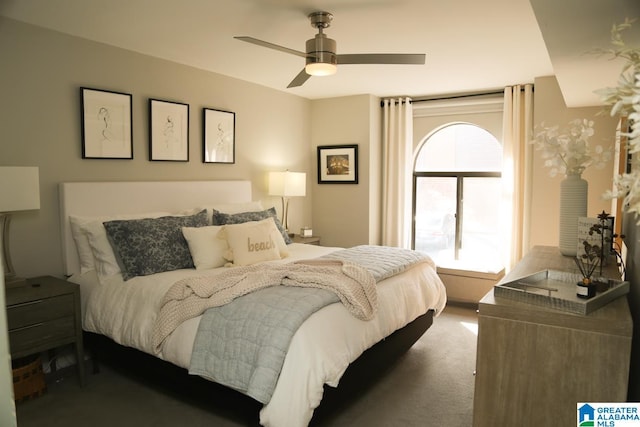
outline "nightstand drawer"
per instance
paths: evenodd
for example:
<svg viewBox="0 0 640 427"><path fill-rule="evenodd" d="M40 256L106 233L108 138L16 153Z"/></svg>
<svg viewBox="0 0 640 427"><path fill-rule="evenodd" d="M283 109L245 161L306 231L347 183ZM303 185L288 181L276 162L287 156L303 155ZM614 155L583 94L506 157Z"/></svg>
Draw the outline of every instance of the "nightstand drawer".
<svg viewBox="0 0 640 427"><path fill-rule="evenodd" d="M62 345L65 341L72 342L75 340L74 316L69 316L45 322L35 323L18 328L13 328L9 330L9 334L10 350L12 355L19 355L26 350L27 354L48 349L52 347Z"/></svg>
<svg viewBox="0 0 640 427"><path fill-rule="evenodd" d="M39 299L9 306L7 308L7 313L8 327L9 331L27 326L65 317L73 317L74 313L74 298L73 294L67 294L51 298Z"/></svg>

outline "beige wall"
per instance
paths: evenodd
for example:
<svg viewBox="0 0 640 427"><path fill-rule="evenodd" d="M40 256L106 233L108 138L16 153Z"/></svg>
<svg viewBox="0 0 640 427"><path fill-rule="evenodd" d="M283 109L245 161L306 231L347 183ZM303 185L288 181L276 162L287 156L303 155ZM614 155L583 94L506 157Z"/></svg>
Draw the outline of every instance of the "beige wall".
<svg viewBox="0 0 640 427"><path fill-rule="evenodd" d="M371 206L379 201L380 165L380 115L379 99L368 95L355 96L316 100L312 104L312 153L314 165L313 206L314 233L321 236L321 243L326 246L348 247L360 244L379 243L379 225L374 223L379 217L379 206ZM359 159L358 185L348 184L317 184L317 146L357 144Z"/></svg>
<svg viewBox="0 0 640 427"><path fill-rule="evenodd" d="M17 275L62 274L57 191L57 184L64 181L248 179L252 181L254 198L280 210L280 199L267 196L266 179L267 171L288 169L308 173L308 196L291 200L290 226L294 230L312 222L311 209L313 175L310 152L311 101L302 98L235 79L5 19L0 17L0 82L2 129L0 140L0 165L38 166L40 172L41 210L14 215L11 228L11 252ZM81 159L80 86L125 92L133 94L133 120L134 160ZM148 160L148 98L155 98L181 102L190 104L190 137L189 162L152 162ZM236 112L236 164L202 164L202 107L226 110Z"/></svg>
<svg viewBox="0 0 640 427"><path fill-rule="evenodd" d="M601 107L573 108L567 109L555 76L535 78L534 107L534 124L544 123L548 126L558 124L561 128L566 126L571 119L584 118L594 120L595 135L591 139L592 143L612 147L614 143L617 120L604 113ZM563 175L552 178L548 176L548 168L545 168L539 152L534 151L533 168L531 227L531 246L542 245L558 246L559 229L559 189ZM604 210L611 214L611 200L605 200L602 196L606 190L612 188L613 162L609 161L603 170L592 166L585 171L582 176L589 183L588 206L588 216L594 217Z"/></svg>

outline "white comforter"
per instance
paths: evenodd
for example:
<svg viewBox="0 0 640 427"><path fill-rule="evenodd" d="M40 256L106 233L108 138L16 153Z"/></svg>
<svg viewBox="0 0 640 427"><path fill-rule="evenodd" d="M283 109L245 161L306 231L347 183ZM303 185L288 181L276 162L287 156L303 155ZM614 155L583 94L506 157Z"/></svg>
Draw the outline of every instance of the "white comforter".
<svg viewBox="0 0 640 427"><path fill-rule="evenodd" d="M434 269L424 262L378 284L378 313L372 321L362 321L351 315L341 303L332 304L313 314L294 335L271 401L261 409L260 424L269 427L306 427L322 398L324 384L336 386L347 367L366 349L433 308L438 315L446 303L445 288ZM177 280L189 276L216 275L222 270L181 270L139 277L123 282L119 275L99 284L94 271L69 279L81 285L83 317L83 328L87 331L105 335L121 344L154 354L151 333L164 294ZM200 317L183 322L165 341L160 357L184 368L189 368L192 348ZM280 262L286 262L317 257L339 249L309 245L291 244L289 248L292 256Z"/></svg>

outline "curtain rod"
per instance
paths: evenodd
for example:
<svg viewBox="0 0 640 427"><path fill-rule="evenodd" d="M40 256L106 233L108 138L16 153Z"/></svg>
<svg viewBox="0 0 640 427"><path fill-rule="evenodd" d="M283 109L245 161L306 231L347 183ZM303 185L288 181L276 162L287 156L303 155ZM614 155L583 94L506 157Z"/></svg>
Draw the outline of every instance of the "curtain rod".
<svg viewBox="0 0 640 427"><path fill-rule="evenodd" d="M434 101L448 100L481 96L504 95L504 89L496 89L489 91L485 92L481 92L465 93L439 96L429 97L419 97L410 99L410 103ZM384 107L384 100L382 100L379 106ZM396 106L398 103L396 100Z"/></svg>
<svg viewBox="0 0 640 427"><path fill-rule="evenodd" d="M442 96L427 97L423 97L412 99L413 102L421 102L434 101L455 99L486 96L501 95L505 94L504 93L504 89L502 90L496 90L484 92L478 92L463 94L446 95Z"/></svg>

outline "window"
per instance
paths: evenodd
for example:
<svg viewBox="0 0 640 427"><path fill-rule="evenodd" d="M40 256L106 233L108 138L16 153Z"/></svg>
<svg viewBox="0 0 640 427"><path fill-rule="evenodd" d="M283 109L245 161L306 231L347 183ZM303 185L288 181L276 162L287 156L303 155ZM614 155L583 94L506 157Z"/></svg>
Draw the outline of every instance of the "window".
<svg viewBox="0 0 640 427"><path fill-rule="evenodd" d="M413 178L414 182L412 244L414 249L428 253L440 267L486 271L501 265L501 232L498 212L501 196L502 145L492 134L477 125L466 123L451 123L439 128L424 139L416 157Z"/></svg>

